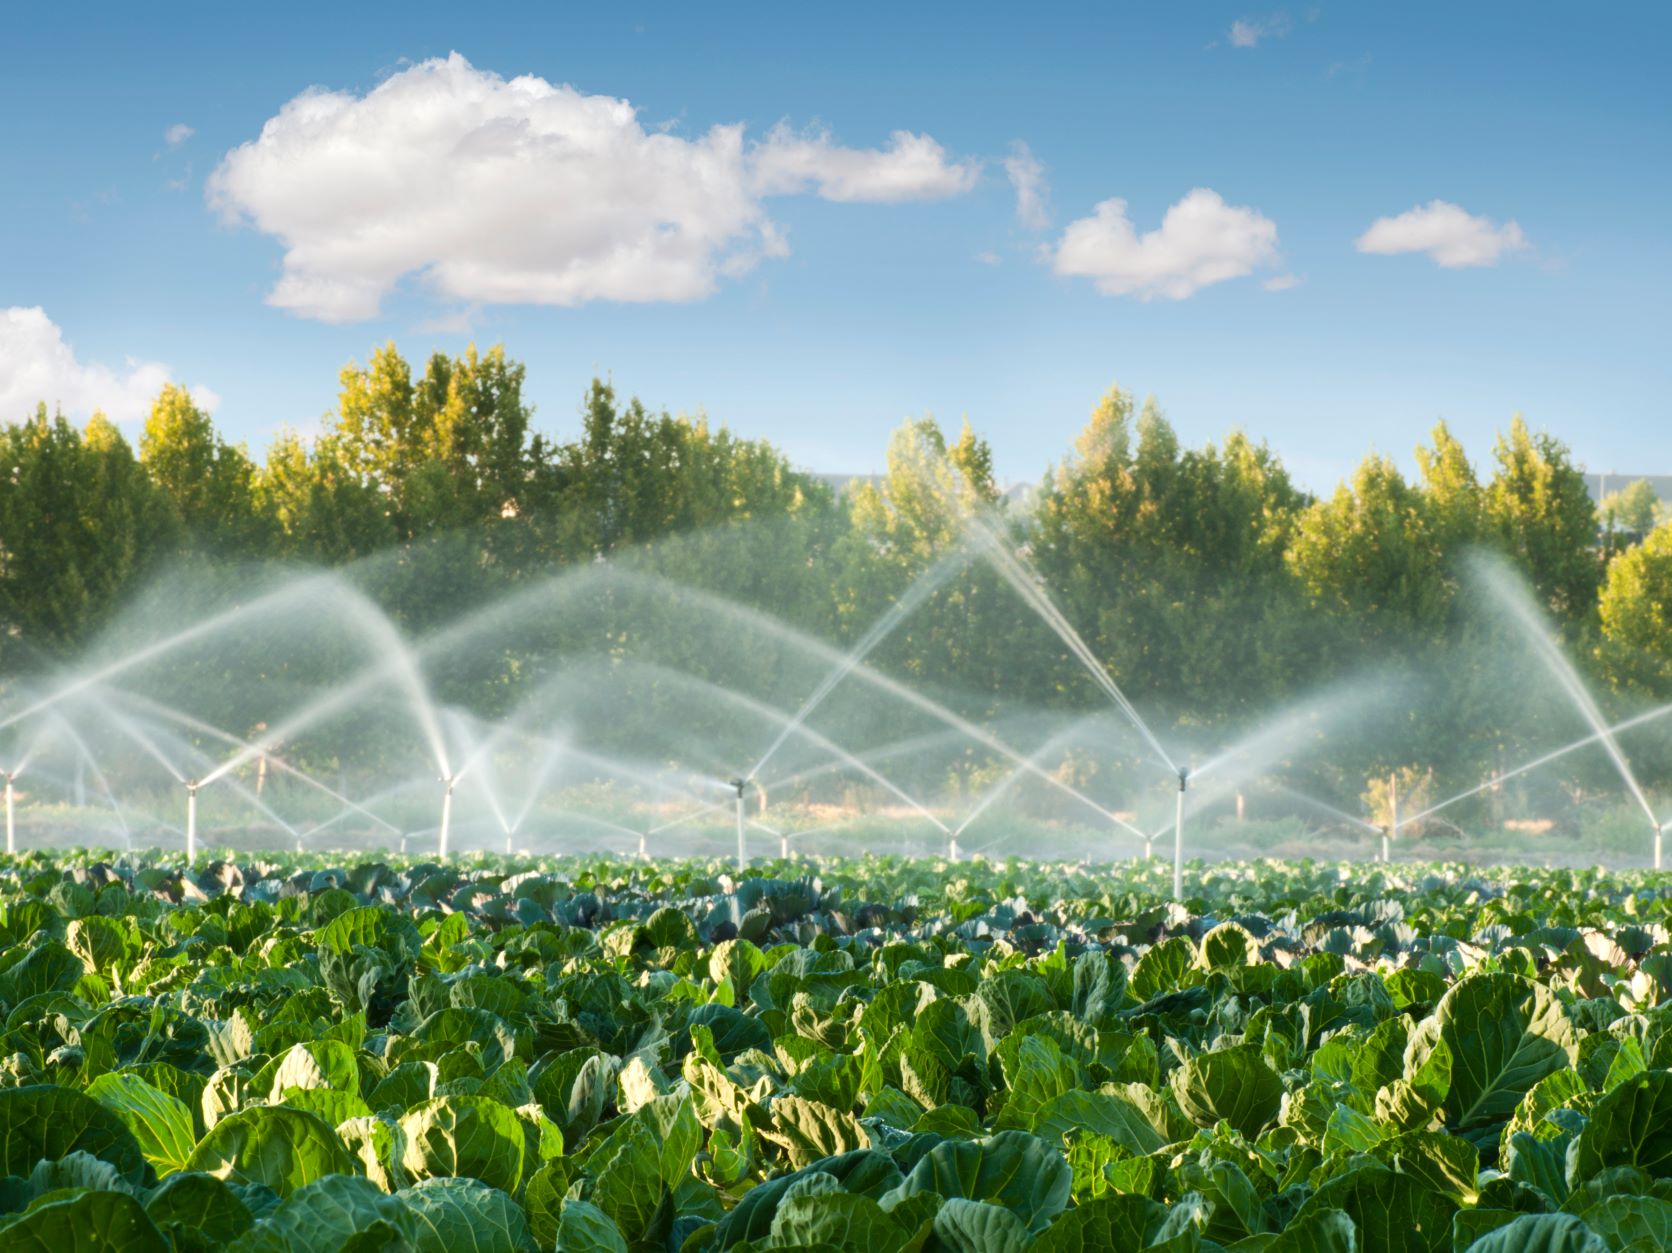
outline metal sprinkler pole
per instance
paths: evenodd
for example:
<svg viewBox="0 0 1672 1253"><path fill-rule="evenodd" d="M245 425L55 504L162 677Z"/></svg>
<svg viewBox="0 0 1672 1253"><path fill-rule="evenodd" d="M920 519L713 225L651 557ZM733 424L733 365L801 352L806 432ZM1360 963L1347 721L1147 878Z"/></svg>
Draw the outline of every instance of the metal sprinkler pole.
<svg viewBox="0 0 1672 1253"><path fill-rule="evenodd" d="M1662 854L1663 836L1665 829L1665 825L1656 823L1655 829L1653 853L1653 868L1657 871L1662 870ZM8 807L8 838L10 832L9 819L10 812Z"/></svg>
<svg viewBox="0 0 1672 1253"><path fill-rule="evenodd" d="M16 851L15 838L15 805L14 772L6 772L4 794L5 802L5 826L6 852L8 857L14 856Z"/></svg>
<svg viewBox="0 0 1672 1253"><path fill-rule="evenodd" d="M1399 824L1399 804L1397 778L1397 773L1390 773L1389 784L1390 817L1388 826L1384 832L1382 842L1382 862L1386 864L1390 863L1390 846L1391 838L1396 835Z"/></svg>
<svg viewBox="0 0 1672 1253"><path fill-rule="evenodd" d="M195 861L197 824L197 795L200 785L196 780L187 781L187 816L185 840L187 865L191 866Z"/></svg>
<svg viewBox="0 0 1672 1253"><path fill-rule="evenodd" d="M1189 771L1187 767L1181 767L1178 774L1179 784L1176 809L1175 826L1173 889L1173 900L1182 901L1183 875L1183 829L1186 791Z"/></svg>
<svg viewBox="0 0 1672 1253"><path fill-rule="evenodd" d="M455 779L451 776L446 776L441 779L445 786L438 841L438 860L445 861L448 856L450 840L450 825Z"/></svg>
<svg viewBox="0 0 1672 1253"><path fill-rule="evenodd" d="M638 856L640 860L648 860L647 847L647 837L644 832L640 832L638 838Z"/></svg>
<svg viewBox="0 0 1672 1253"><path fill-rule="evenodd" d="M736 868L741 875L747 864L745 796L749 781L741 776L730 782L736 793L735 809L737 848L736 855Z"/></svg>
<svg viewBox="0 0 1672 1253"><path fill-rule="evenodd" d="M948 854L948 858L950 862L956 863L959 859L959 847L956 833L949 835Z"/></svg>

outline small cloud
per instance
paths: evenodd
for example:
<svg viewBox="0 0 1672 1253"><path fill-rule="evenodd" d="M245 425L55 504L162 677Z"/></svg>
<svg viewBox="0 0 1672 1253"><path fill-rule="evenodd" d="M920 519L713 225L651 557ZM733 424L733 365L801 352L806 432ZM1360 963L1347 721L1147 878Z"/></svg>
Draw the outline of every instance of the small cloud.
<svg viewBox="0 0 1672 1253"><path fill-rule="evenodd" d="M1044 179L1045 167L1033 154L1026 143L1018 140L1013 143L1010 155L1003 160L1003 167L1015 192L1017 217L1023 226L1032 229L1043 229L1049 222L1047 199L1048 190Z"/></svg>
<svg viewBox="0 0 1672 1253"><path fill-rule="evenodd" d="M1333 62L1326 68L1326 78L1333 79L1344 77L1362 78L1372 63L1372 55L1367 52L1356 58Z"/></svg>
<svg viewBox="0 0 1672 1253"><path fill-rule="evenodd" d="M1519 225L1513 219L1500 225L1485 216L1470 215L1458 205L1437 199L1424 206L1418 206L1396 216L1380 218L1355 242L1358 252L1387 255L1423 252L1443 268L1495 266L1503 255L1530 247Z"/></svg>
<svg viewBox="0 0 1672 1253"><path fill-rule="evenodd" d="M1257 46L1262 40L1281 38L1289 32L1291 25L1288 13L1280 11L1263 17L1242 18L1233 23L1228 34L1229 41L1233 47L1251 49Z"/></svg>
<svg viewBox="0 0 1672 1253"><path fill-rule="evenodd" d="M1292 273L1285 273L1266 279L1263 284L1264 289L1271 292L1285 291L1301 285L1304 280L1300 277Z"/></svg>
<svg viewBox="0 0 1672 1253"><path fill-rule="evenodd" d="M419 322L413 329L420 334L466 335L473 330L476 318L480 311L476 306L434 316Z"/></svg>
<svg viewBox="0 0 1672 1253"><path fill-rule="evenodd" d="M995 266L1001 264L1002 259L995 251L987 250L975 254L974 259L984 265Z"/></svg>
<svg viewBox="0 0 1672 1253"><path fill-rule="evenodd" d="M186 123L177 123L167 129L164 135L165 142L171 147L177 147L196 134L195 129Z"/></svg>
<svg viewBox="0 0 1672 1253"><path fill-rule="evenodd" d="M1093 216L1071 222L1054 249L1045 250L1056 274L1091 278L1103 294L1182 300L1205 286L1252 273L1257 268L1274 265L1278 259L1277 225L1253 208L1228 205L1213 189L1196 188L1167 210L1158 229L1139 235L1126 214L1126 202L1118 197L1098 203Z"/></svg>

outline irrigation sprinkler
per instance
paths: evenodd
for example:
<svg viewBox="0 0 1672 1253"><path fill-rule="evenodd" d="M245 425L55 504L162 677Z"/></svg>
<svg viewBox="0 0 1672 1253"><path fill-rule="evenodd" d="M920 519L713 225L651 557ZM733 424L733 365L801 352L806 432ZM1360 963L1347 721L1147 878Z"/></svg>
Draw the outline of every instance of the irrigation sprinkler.
<svg viewBox="0 0 1672 1253"><path fill-rule="evenodd" d="M955 863L959 861L959 847L957 833L954 832L949 835L948 854L948 861Z"/></svg>
<svg viewBox="0 0 1672 1253"><path fill-rule="evenodd" d="M1668 827L1672 827L1672 822L1657 823L1655 828L1653 850L1653 869L1659 872L1662 868L1662 854L1663 836Z"/></svg>
<svg viewBox="0 0 1672 1253"><path fill-rule="evenodd" d="M736 867L740 874L745 868L747 862L745 796L751 784L747 778L739 776L729 781L728 786L735 791L735 809L737 842Z"/></svg>
<svg viewBox="0 0 1672 1253"><path fill-rule="evenodd" d="M446 775L439 779L445 786L441 815L438 840L438 860L445 862L449 851L451 817L453 796L456 783L456 776Z"/></svg>
<svg viewBox="0 0 1672 1253"><path fill-rule="evenodd" d="M185 840L186 852L186 861L188 868L195 862L197 817L197 795L201 784L197 779L186 780L187 800L187 810Z"/></svg>
<svg viewBox="0 0 1672 1253"><path fill-rule="evenodd" d="M1173 889L1173 900L1182 901L1183 875L1183 831L1186 793L1188 784L1189 766L1181 766L1178 770L1178 787L1175 822Z"/></svg>
<svg viewBox="0 0 1672 1253"><path fill-rule="evenodd" d="M637 855L640 860L648 860L647 843L647 837L646 833L642 831L638 833L638 851Z"/></svg>
<svg viewBox="0 0 1672 1253"><path fill-rule="evenodd" d="M15 771L7 771L5 775L4 797L6 852L8 857L14 856L16 851L15 836L15 792L14 783Z"/></svg>
<svg viewBox="0 0 1672 1253"><path fill-rule="evenodd" d="M1389 774L1389 821L1383 832L1381 844L1381 860L1385 865L1390 863L1390 845L1399 825L1399 812L1397 774Z"/></svg>

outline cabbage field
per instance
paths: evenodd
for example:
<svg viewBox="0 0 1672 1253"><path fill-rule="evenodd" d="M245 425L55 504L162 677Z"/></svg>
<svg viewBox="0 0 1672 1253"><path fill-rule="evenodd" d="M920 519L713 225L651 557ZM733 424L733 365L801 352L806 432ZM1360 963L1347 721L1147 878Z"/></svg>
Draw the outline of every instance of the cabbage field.
<svg viewBox="0 0 1672 1253"><path fill-rule="evenodd" d="M1260 862L1195 868L1186 905L1169 904L1170 868L957 864L880 859L770 864L737 881L718 863L554 860L335 865L316 857L205 865L34 855L1 866L0 1223L6 1250L499 1253L527 1250L1031 1250L1650 1250L1672 1246L1672 880L1644 874Z"/></svg>

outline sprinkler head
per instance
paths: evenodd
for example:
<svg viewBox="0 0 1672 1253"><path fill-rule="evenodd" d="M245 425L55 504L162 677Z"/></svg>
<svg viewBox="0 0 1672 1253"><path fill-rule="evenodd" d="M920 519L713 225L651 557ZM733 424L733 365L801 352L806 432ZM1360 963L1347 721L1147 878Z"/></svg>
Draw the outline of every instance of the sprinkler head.
<svg viewBox="0 0 1672 1253"><path fill-rule="evenodd" d="M195 795L202 785L200 781L196 780L188 780L185 785L189 795Z"/></svg>
<svg viewBox="0 0 1672 1253"><path fill-rule="evenodd" d="M444 784L447 794L451 794L454 790L457 781L456 776L450 775L438 776L438 781Z"/></svg>
<svg viewBox="0 0 1672 1253"><path fill-rule="evenodd" d="M1178 771L1179 787L1179 791L1183 792L1187 790L1187 783L1190 771L1189 766L1181 766Z"/></svg>
<svg viewBox="0 0 1672 1253"><path fill-rule="evenodd" d="M750 781L746 778L740 776L728 781L727 785L735 791L736 795L739 800L743 799L750 785Z"/></svg>

